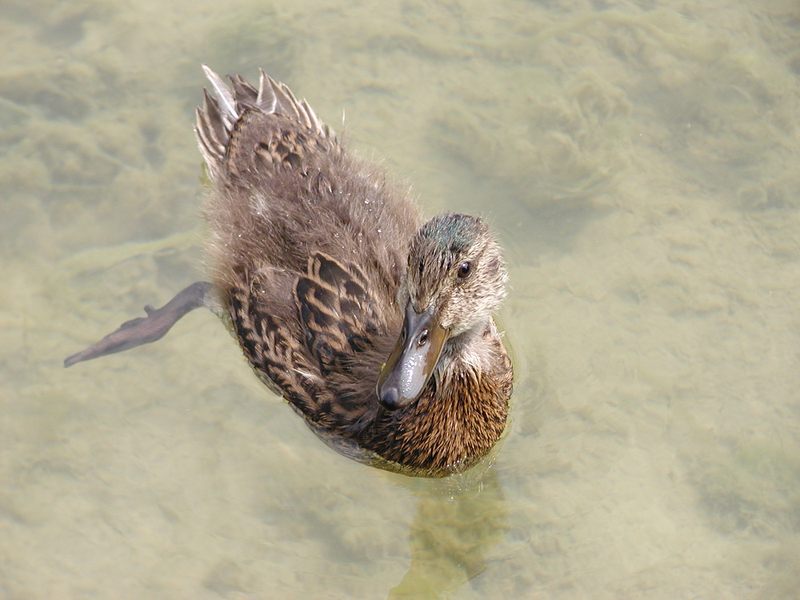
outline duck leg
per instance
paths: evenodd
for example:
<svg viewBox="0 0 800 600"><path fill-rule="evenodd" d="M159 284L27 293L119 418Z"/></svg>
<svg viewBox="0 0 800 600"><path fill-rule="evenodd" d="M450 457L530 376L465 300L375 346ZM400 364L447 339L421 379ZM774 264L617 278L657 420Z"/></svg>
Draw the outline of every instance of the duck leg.
<svg viewBox="0 0 800 600"><path fill-rule="evenodd" d="M202 306L214 309L212 286L209 282L200 281L192 284L182 290L166 304L160 308L154 308L150 305L143 307L148 316L133 319L125 322L116 330L89 347L64 359L64 366L68 367L80 362L123 351L158 340L166 334L176 322L189 312Z"/></svg>

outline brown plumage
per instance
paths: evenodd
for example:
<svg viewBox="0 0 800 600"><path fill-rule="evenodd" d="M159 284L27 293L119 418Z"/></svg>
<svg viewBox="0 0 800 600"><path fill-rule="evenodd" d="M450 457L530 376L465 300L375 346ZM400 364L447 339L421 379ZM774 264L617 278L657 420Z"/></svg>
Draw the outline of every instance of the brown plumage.
<svg viewBox="0 0 800 600"><path fill-rule="evenodd" d="M505 294L506 273L500 250L482 221L463 215L442 215L422 225L411 200L388 184L382 173L352 158L304 100L299 102L286 86L261 73L258 90L236 74L227 84L205 67L212 89L197 112L196 135L214 185L205 210L211 229L210 254L216 288L247 359L259 375L290 402L322 437L353 444L417 474L442 475L471 466L489 451L503 433L512 386L512 368L491 316ZM376 387L381 369L401 335L404 305L419 313L429 310L432 321L444 331L439 357L399 357L410 378L419 375L415 397L403 401L404 382ZM428 328L417 347L428 341ZM424 362L432 373L420 374Z"/></svg>
<svg viewBox="0 0 800 600"><path fill-rule="evenodd" d="M160 310L147 307L148 317L129 321L91 347L66 359L65 366L159 339L185 313L200 305L222 307L248 361L263 381L289 401L319 436L341 451L358 459L411 474L441 476L471 467L493 447L504 430L512 384L512 366L491 316L504 297L507 277L500 248L481 219L459 214L440 215L423 224L411 199L390 185L380 171L352 158L305 101L298 101L286 86L261 73L258 89L235 74L227 83L205 66L211 89L197 110L196 135L213 185L205 209L211 232L208 246L214 284L193 284Z"/></svg>

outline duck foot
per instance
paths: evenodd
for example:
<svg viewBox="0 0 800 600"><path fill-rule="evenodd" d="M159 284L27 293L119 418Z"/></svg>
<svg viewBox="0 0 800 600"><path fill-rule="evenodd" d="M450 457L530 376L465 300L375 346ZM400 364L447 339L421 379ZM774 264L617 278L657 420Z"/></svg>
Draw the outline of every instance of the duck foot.
<svg viewBox="0 0 800 600"><path fill-rule="evenodd" d="M161 308L154 308L150 305L143 307L148 316L133 319L125 322L116 330L85 349L64 359L64 367L70 367L76 363L127 350L137 346L157 341L165 335L177 321L189 312L202 306L211 307L213 301L211 297L212 283L201 281L192 284L182 290Z"/></svg>

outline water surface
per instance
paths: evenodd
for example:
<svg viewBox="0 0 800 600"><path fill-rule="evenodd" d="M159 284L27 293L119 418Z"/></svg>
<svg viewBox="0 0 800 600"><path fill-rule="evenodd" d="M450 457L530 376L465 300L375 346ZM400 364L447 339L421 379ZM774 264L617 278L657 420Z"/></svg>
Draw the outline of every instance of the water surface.
<svg viewBox="0 0 800 600"><path fill-rule="evenodd" d="M794 597L800 583L800 7L797 2L558 2L334 2L132 2L6 3L0 7L0 187L0 598L237 598L282 597L635 598ZM253 78L261 66L306 98L361 156L374 157L413 188L426 214L453 209L484 215L506 246L513 290L500 316L516 361L517 378L510 430L491 470L459 480L415 480L349 462L323 445L284 403L257 383L229 335L210 313L192 313L158 344L63 370L62 359L203 275L202 174L192 131L193 108L200 98L201 63Z"/></svg>

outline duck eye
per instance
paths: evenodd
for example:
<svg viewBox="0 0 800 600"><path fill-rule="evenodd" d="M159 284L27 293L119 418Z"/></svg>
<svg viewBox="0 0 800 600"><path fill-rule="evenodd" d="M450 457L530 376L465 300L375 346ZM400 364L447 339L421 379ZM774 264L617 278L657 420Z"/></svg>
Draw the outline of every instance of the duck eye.
<svg viewBox="0 0 800 600"><path fill-rule="evenodd" d="M458 278L463 279L467 277L471 271L471 263L468 261L464 261L459 265L457 274Z"/></svg>

